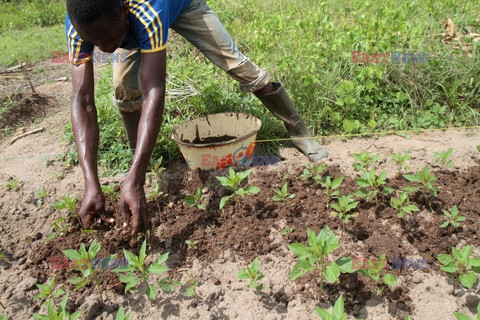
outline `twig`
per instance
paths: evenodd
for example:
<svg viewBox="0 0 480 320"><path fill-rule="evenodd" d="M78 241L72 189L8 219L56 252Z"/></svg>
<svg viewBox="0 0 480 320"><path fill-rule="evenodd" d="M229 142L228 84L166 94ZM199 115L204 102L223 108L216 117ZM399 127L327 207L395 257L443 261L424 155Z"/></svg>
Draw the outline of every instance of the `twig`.
<svg viewBox="0 0 480 320"><path fill-rule="evenodd" d="M0 300L0 306L4 309L6 309L2 302Z"/></svg>
<svg viewBox="0 0 480 320"><path fill-rule="evenodd" d="M25 133L17 136L12 139L10 143L10 145L11 145L18 140L27 136L44 131L46 129L42 127L37 129L36 129Z"/></svg>

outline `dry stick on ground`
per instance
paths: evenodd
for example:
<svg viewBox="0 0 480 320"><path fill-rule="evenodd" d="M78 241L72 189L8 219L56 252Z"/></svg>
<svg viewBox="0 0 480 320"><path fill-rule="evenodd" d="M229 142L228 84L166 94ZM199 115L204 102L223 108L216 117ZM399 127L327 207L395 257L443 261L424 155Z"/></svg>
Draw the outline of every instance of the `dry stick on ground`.
<svg viewBox="0 0 480 320"><path fill-rule="evenodd" d="M11 145L18 140L27 136L44 131L46 129L42 127L37 129L36 129L25 133L17 136L12 139L10 143L10 145Z"/></svg>
<svg viewBox="0 0 480 320"><path fill-rule="evenodd" d="M6 309L2 302L0 300L0 306L4 309Z"/></svg>

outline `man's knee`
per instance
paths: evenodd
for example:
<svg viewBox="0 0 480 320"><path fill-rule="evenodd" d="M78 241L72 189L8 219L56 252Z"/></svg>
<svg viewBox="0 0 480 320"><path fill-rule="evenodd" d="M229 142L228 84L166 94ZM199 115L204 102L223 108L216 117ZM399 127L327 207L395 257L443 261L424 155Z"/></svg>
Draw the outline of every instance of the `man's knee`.
<svg viewBox="0 0 480 320"><path fill-rule="evenodd" d="M257 66L248 59L246 59L237 66L231 69L227 70L227 73L234 79L240 83L240 89L242 92L249 93L254 92L268 85L271 81L271 77L269 73L266 69L262 69Z"/></svg>
<svg viewBox="0 0 480 320"><path fill-rule="evenodd" d="M141 110L142 106L143 99L142 96L129 100L120 100L113 96L112 99L112 104L118 108L120 112L131 113L136 111Z"/></svg>

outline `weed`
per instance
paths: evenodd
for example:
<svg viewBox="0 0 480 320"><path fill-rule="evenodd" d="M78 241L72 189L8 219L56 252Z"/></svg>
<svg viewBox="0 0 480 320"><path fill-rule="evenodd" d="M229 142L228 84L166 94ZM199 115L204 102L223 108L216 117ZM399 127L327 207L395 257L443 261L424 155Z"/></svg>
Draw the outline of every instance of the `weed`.
<svg viewBox="0 0 480 320"><path fill-rule="evenodd" d="M416 212L420 211L418 207L412 204L410 204L410 200L408 195L407 193L402 191L398 197L391 197L390 200L390 206L395 209L396 209L398 218L403 218L405 214L411 214L412 212Z"/></svg>
<svg viewBox="0 0 480 320"><path fill-rule="evenodd" d="M223 196L220 201L219 207L220 211L231 198L234 198L237 205L239 203L239 199L244 197L246 195L255 195L260 192L260 188L253 186L247 186L245 189L240 186L243 180L251 173L251 169L246 171L242 172L235 173L232 167L229 167L229 175L226 177L215 177L220 181L221 185L226 187L234 192L232 195L227 196Z"/></svg>
<svg viewBox="0 0 480 320"><path fill-rule="evenodd" d="M59 306L56 311L51 301L47 301L47 309L48 314L46 315L38 314L34 314L34 320L55 320L59 319L64 320L75 320L79 318L83 311L78 311L71 314L66 310L66 306L68 298L68 294L66 294L62 300Z"/></svg>
<svg viewBox="0 0 480 320"><path fill-rule="evenodd" d="M60 217L54 222L51 225L53 232L47 235L46 242L50 241L58 236L65 236L67 232L71 226L65 222L68 220L64 217Z"/></svg>
<svg viewBox="0 0 480 320"><path fill-rule="evenodd" d="M71 216L77 219L81 226L82 224L80 218L75 209L75 205L76 205L78 199L77 196L72 197L68 194L63 197L60 201L51 203L50 205L56 209L60 211L63 210L67 210L69 216Z"/></svg>
<svg viewBox="0 0 480 320"><path fill-rule="evenodd" d="M446 210L442 210L447 219L440 226L440 228L444 228L450 225L452 229L460 226L460 222L465 221L466 217L458 215L458 209L456 205L449 210L451 211Z"/></svg>
<svg viewBox="0 0 480 320"><path fill-rule="evenodd" d="M106 185L102 185L101 187L102 191L105 195L109 197L114 201L118 200L119 196L119 194L117 190L117 186L113 184L108 184Z"/></svg>
<svg viewBox="0 0 480 320"><path fill-rule="evenodd" d="M354 201L354 199L349 195L344 195L338 198L338 203L335 203L331 205L332 209L336 210L331 213L332 216L337 217L343 221L343 223L347 223L349 222L351 218L356 217L358 214L352 212L357 206L359 203L359 201Z"/></svg>
<svg viewBox="0 0 480 320"><path fill-rule="evenodd" d="M454 312L454 317L455 315L456 320L475 320L470 317L462 313L456 312ZM477 313L476 320L480 320L480 302L477 306Z"/></svg>
<svg viewBox="0 0 480 320"><path fill-rule="evenodd" d="M20 189L22 185L20 181L19 180L11 179L6 185L7 190L11 191L15 191L15 192L19 190Z"/></svg>
<svg viewBox="0 0 480 320"><path fill-rule="evenodd" d="M1 253L0 254L0 260L4 258L5 255Z"/></svg>
<svg viewBox="0 0 480 320"><path fill-rule="evenodd" d="M47 301L51 301L54 307L55 305L55 299L61 297L66 292L61 288L57 290L55 288L55 279L56 275L54 275L50 281L46 284L38 284L36 285L40 291L40 293L35 296L33 300L41 300L43 301L42 306L43 307L47 305Z"/></svg>
<svg viewBox="0 0 480 320"><path fill-rule="evenodd" d="M294 231L294 228L290 227L291 226L286 226L286 228L285 226L281 232L281 235L284 236L286 236L290 234Z"/></svg>
<svg viewBox="0 0 480 320"><path fill-rule="evenodd" d="M41 187L40 191L37 194L37 195L39 198L36 203L38 207L43 206L44 203L46 203L46 199L47 195L45 190L44 187Z"/></svg>
<svg viewBox="0 0 480 320"><path fill-rule="evenodd" d="M162 255L154 262L147 266L145 263L146 253L146 240L144 240L138 256L129 251L124 249L124 255L128 263L128 268L117 269L114 271L121 272L126 272L126 275L120 274L119 277L120 281L126 284L125 293L131 290L139 290L137 285L142 284L147 285L146 294L150 302L156 298L159 288L165 291L166 285L168 282L168 277L165 278L156 285L150 283L149 279L152 274L162 274L168 271L169 269L165 264L170 253L166 253Z"/></svg>
<svg viewBox="0 0 480 320"><path fill-rule="evenodd" d="M247 266L245 270L239 270L237 273L237 277L240 279L250 279L249 287L250 287L256 290L256 291L260 291L264 289L264 284L257 283L265 277L263 273L259 271L259 265L258 258L255 258L250 266Z"/></svg>
<svg viewBox="0 0 480 320"><path fill-rule="evenodd" d="M4 314L0 316L0 320L7 320L8 318L8 312L6 311L3 313Z"/></svg>
<svg viewBox="0 0 480 320"><path fill-rule="evenodd" d="M185 243L187 244L187 248L188 252L190 250L196 250L197 248L198 240L186 240Z"/></svg>
<svg viewBox="0 0 480 320"><path fill-rule="evenodd" d="M188 297L193 297L196 299L200 298L199 297L196 291L197 285L198 287L198 282L193 276L188 273L187 274L188 280L185 285L187 286L186 290L182 293L183 296Z"/></svg>
<svg viewBox="0 0 480 320"><path fill-rule="evenodd" d="M274 199L272 200L278 202L281 201L286 201L286 200L295 198L296 194L289 194L287 190L287 183L285 182L282 187L281 189L276 189L272 190L277 194L272 197Z"/></svg>
<svg viewBox="0 0 480 320"><path fill-rule="evenodd" d="M438 254L437 258L442 265L440 269L453 275L456 280L454 290L455 290L459 281L465 288L471 289L473 285L476 281L477 277L475 273L480 273L480 258L476 257L470 257L472 253L472 246L466 246L459 250L452 246L452 255L446 254Z"/></svg>
<svg viewBox="0 0 480 320"><path fill-rule="evenodd" d="M294 280L310 272L318 272L320 279L319 283L320 287L320 295L323 295L323 286L325 280L330 283L336 283L341 273L352 273L355 271L352 267L352 262L351 258L340 258L334 262L327 264L326 258L328 254L339 248L340 244L334 233L326 226L317 235L311 230L307 228L308 246L298 243L289 244L289 249L297 256L299 260L293 268L288 279Z"/></svg>
<svg viewBox="0 0 480 320"><path fill-rule="evenodd" d="M205 209L206 196L202 194L202 187L198 187L194 195L190 195L184 198L183 201L190 205L190 207L194 207L195 205L198 209L202 210L206 210Z"/></svg>
<svg viewBox="0 0 480 320"><path fill-rule="evenodd" d="M325 188L325 193L327 197L327 202L326 206L328 209L331 198L335 197L339 195L339 190L337 190L343 182L344 178L342 177L335 178L332 182L330 176L326 176L324 180L320 180L318 181L321 185L321 186Z"/></svg>
<svg viewBox="0 0 480 320"><path fill-rule="evenodd" d="M126 314L123 307L120 307L117 312L115 319L116 320L130 320L130 316L127 312Z"/></svg>
<svg viewBox="0 0 480 320"><path fill-rule="evenodd" d="M397 280L395 276L391 274L384 274L382 278L381 273L382 268L383 270L383 265L378 262L379 261L386 261L386 257L385 254L381 254L379 257L378 261L373 261L368 260L369 265L365 268L360 269L359 272L366 276L368 279L372 280L375 290L377 296L381 295L384 289L384 285L388 285L388 286L392 287L396 285Z"/></svg>
<svg viewBox="0 0 480 320"><path fill-rule="evenodd" d="M146 196L149 201L158 201L158 199L164 195L164 192L160 190L160 185L159 183L155 183L153 188L152 189Z"/></svg>
<svg viewBox="0 0 480 320"><path fill-rule="evenodd" d="M307 163L302 175L301 174L301 178L304 180L311 178L316 181L322 178L322 174L325 170L326 168L326 164L322 163L321 163L317 165L311 163Z"/></svg>
<svg viewBox="0 0 480 320"><path fill-rule="evenodd" d="M394 161L396 164L398 168L398 174L401 174L402 170L407 170L411 169L407 166L406 167L406 162L411 159L410 151L405 152L407 153L403 153L399 152L395 154L393 153L390 154L390 156Z"/></svg>
<svg viewBox="0 0 480 320"><path fill-rule="evenodd" d="M434 152L435 160L441 167L446 169L449 168L453 167L454 163L452 157L452 155L454 150L453 148L449 148L449 149L444 151L438 152Z"/></svg>
<svg viewBox="0 0 480 320"><path fill-rule="evenodd" d="M371 171L364 171L360 179L356 179L355 182L362 188L354 192L356 196L364 198L370 201L374 199L378 205L378 195L380 191L385 194L389 194L394 190L389 187L385 187L387 176L387 172L383 171L379 176L377 176L374 169L369 170Z"/></svg>
<svg viewBox="0 0 480 320"><path fill-rule="evenodd" d="M98 274L99 272L98 268L92 269L92 263L89 262L97 260L96 257L101 248L101 244L94 239L90 245L88 251L86 249L84 244L82 243L79 251L73 250L64 250L62 251L67 258L78 263L78 269L81 271L82 275L81 277L75 277L68 280L69 283L75 285L75 291L85 286L90 283L93 283L95 286L98 294L103 305L104 302L102 290L100 286L103 280Z"/></svg>
<svg viewBox="0 0 480 320"><path fill-rule="evenodd" d="M380 160L380 154L371 155L368 151L363 151L361 152L356 154L352 154L355 161L353 164L355 171L370 171L372 165Z"/></svg>
<svg viewBox="0 0 480 320"><path fill-rule="evenodd" d="M323 320L345 320L347 316L347 315L344 310L344 300L342 295L340 295L337 299L335 303L331 314L328 313L328 311L317 306L315 306L315 309L317 313L322 319Z"/></svg>
<svg viewBox="0 0 480 320"><path fill-rule="evenodd" d="M436 196L438 191L438 188L434 186L434 182L436 179L434 175L429 171L429 167L427 164L422 170L417 172L414 174L404 174L404 178L411 182L417 183L421 185L420 189L424 198L425 202L428 203L428 199L429 195Z"/></svg>

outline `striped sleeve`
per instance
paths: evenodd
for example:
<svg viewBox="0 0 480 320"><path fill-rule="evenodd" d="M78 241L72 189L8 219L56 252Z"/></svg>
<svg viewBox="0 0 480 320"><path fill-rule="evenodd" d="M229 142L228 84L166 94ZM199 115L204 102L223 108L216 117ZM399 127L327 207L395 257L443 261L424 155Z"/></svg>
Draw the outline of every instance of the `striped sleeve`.
<svg viewBox="0 0 480 320"><path fill-rule="evenodd" d="M168 34L168 1L142 0L133 0L129 2L129 6L131 17L131 23L133 30L137 37L140 47L141 53L157 52L165 49L167 44Z"/></svg>
<svg viewBox="0 0 480 320"><path fill-rule="evenodd" d="M66 24L65 22L66 30L66 34L68 47L69 59L74 65L79 65L88 61L92 59L92 54L94 47L92 44L83 41L77 33L72 24L67 13L66 18Z"/></svg>

